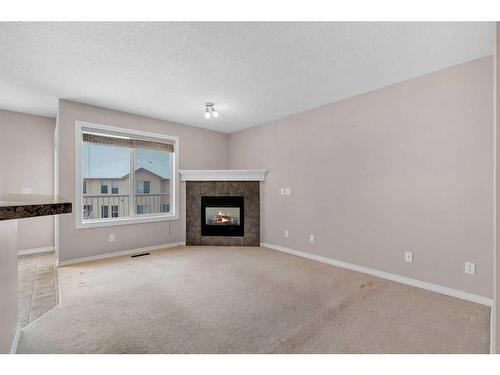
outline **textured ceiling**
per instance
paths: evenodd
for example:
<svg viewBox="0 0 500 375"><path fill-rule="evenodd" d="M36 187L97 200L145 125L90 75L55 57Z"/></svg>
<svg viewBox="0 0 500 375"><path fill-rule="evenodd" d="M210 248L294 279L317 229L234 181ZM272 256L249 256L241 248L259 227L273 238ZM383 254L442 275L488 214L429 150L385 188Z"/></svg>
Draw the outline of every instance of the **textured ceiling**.
<svg viewBox="0 0 500 375"><path fill-rule="evenodd" d="M0 108L55 117L58 97L225 132L231 132L358 94L493 53L493 23L195 23L5 23L0 23ZM203 104L206 100L215 102L220 118L207 120L203 116Z"/></svg>

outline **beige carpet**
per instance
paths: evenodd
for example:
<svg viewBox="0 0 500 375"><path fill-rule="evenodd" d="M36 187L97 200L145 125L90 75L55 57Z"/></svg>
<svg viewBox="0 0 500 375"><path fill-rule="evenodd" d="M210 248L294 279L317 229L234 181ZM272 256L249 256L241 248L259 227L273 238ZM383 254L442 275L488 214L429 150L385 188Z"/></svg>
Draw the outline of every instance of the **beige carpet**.
<svg viewBox="0 0 500 375"><path fill-rule="evenodd" d="M135 258L123 257L60 268L62 305L26 328L22 333L18 352L23 353L488 353L490 308L484 306L374 277L262 248L218 247L185 247L153 252L150 256Z"/></svg>

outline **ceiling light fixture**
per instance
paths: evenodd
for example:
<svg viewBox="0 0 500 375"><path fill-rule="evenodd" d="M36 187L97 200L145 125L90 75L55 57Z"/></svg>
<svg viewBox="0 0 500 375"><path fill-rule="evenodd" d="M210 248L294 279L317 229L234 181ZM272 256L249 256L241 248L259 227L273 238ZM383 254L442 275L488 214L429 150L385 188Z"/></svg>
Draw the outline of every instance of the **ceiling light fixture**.
<svg viewBox="0 0 500 375"><path fill-rule="evenodd" d="M218 112L215 110L214 103L210 102L206 102L208 103L205 103L205 118L208 119L212 116L216 118L217 117L219 116Z"/></svg>

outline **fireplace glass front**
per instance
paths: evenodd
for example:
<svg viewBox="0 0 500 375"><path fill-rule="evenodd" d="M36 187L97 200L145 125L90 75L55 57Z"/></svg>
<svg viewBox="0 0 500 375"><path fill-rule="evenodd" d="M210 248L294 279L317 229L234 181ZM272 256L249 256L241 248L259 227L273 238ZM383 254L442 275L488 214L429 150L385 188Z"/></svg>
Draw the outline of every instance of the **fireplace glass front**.
<svg viewBox="0 0 500 375"><path fill-rule="evenodd" d="M206 213L206 218L205 225L240 225L240 208L232 207L207 207L205 211Z"/></svg>
<svg viewBox="0 0 500 375"><path fill-rule="evenodd" d="M202 196L202 210L201 214L202 218L202 226L201 231L202 236L244 236L244 198L239 196Z"/></svg>

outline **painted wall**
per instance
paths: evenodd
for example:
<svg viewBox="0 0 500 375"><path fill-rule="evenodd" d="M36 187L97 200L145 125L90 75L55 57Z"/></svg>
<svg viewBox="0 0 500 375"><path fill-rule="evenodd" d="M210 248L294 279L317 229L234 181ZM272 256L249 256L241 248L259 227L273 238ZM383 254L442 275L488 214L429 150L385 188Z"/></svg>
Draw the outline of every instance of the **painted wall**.
<svg viewBox="0 0 500 375"><path fill-rule="evenodd" d="M496 183L495 188L496 202L495 212L496 218L494 259L493 263L495 268L494 277L494 299L493 312L492 343L491 348L492 353L500 353L500 189L500 135L500 23L496 21L495 26L494 51L494 110L496 133L496 137L495 141L496 145L495 151L496 165Z"/></svg>
<svg viewBox="0 0 500 375"><path fill-rule="evenodd" d="M180 153L179 158L181 169L227 169L228 135L216 132L111 110L64 100L59 101L57 130L59 153L59 194L75 203L75 178L74 174L75 160L75 121L79 120L106 125L178 136ZM75 229L75 221L74 214L59 217L59 260L64 261L82 257L97 255L118 251L181 241L185 241L185 211L184 184L180 183L180 209L181 219L176 221L126 225L87 229ZM108 242L108 233L115 233L115 242Z"/></svg>
<svg viewBox="0 0 500 375"><path fill-rule="evenodd" d="M53 194L54 133L55 127L55 119L15 112L0 110L0 193L22 193L23 188L31 188L33 194ZM54 246L54 217L38 217L19 220L18 245L20 250Z"/></svg>
<svg viewBox="0 0 500 375"><path fill-rule="evenodd" d="M263 201L262 241L433 283L491 298L493 294L493 267L492 263L493 229L493 58L487 57L434 73L235 133L229 136L230 169L268 168L269 172L263 187ZM463 273L465 260L476 262L476 276ZM414 251L414 263L404 263L403 251ZM292 196L280 196L280 187L292 187ZM309 243L309 234L315 234L315 243ZM289 230L289 237L284 239L284 229Z"/></svg>
<svg viewBox="0 0 500 375"><path fill-rule="evenodd" d="M17 265L17 236L18 220L8 220L4 221L0 221L0 311L0 353L10 353L17 326L17 315L18 295L17 284L18 280Z"/></svg>

